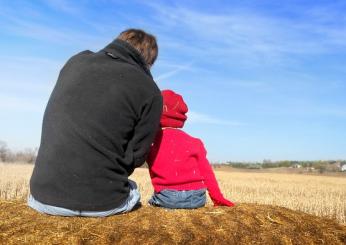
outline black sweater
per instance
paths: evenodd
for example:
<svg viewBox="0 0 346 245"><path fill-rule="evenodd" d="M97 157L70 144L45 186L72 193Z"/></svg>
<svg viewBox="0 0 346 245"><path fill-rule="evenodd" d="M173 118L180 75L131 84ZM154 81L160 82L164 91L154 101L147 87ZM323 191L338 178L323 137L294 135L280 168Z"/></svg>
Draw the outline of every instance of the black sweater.
<svg viewBox="0 0 346 245"><path fill-rule="evenodd" d="M162 109L162 100L160 92L144 62L143 57L131 46L122 40L115 40L104 49L98 52L84 51L72 57L62 69L45 111L43 121L41 142L30 185L31 193L35 199L46 204L75 210L94 211L105 211L117 207L125 201L129 192L128 177L136 168L143 164L159 125L160 116Z"/></svg>

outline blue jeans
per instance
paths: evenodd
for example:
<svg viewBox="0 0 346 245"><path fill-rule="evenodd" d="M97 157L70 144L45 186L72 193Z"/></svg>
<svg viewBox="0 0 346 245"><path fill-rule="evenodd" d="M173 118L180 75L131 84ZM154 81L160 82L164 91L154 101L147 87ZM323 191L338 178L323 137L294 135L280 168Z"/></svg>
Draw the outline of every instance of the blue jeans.
<svg viewBox="0 0 346 245"><path fill-rule="evenodd" d="M129 195L127 199L123 204L118 207L111 210L105 211L88 211L72 210L60 207L53 206L42 203L34 199L32 195L29 196L28 201L28 205L32 208L41 213L60 216L73 216L96 217L104 217L112 215L117 214L128 212L132 210L140 204L140 194L138 190L137 186L135 182L129 179L129 184L130 190Z"/></svg>
<svg viewBox="0 0 346 245"><path fill-rule="evenodd" d="M200 189L198 190L188 190L184 191L170 190L163 190L157 193L155 192L149 201L149 204L156 206L168 208L173 209L190 209L202 207L206 204L206 189Z"/></svg>

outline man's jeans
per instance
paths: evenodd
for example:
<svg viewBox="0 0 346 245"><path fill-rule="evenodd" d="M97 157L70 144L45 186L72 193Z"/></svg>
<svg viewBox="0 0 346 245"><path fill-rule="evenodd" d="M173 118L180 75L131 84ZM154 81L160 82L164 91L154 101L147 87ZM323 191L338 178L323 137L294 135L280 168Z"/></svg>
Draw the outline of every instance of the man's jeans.
<svg viewBox="0 0 346 245"><path fill-rule="evenodd" d="M163 190L157 193L154 193L149 202L150 205L174 209L190 209L202 207L206 204L206 189L201 189L199 190L178 191L176 190Z"/></svg>
<svg viewBox="0 0 346 245"><path fill-rule="evenodd" d="M140 205L140 194L137 186L135 182L131 180L129 180L130 193L127 199L123 204L118 207L111 210L105 211L86 211L72 210L64 208L44 204L34 199L34 197L30 194L28 201L28 205L32 208L41 213L60 216L73 216L96 217L104 217L116 214L124 213L133 210L136 206Z"/></svg>

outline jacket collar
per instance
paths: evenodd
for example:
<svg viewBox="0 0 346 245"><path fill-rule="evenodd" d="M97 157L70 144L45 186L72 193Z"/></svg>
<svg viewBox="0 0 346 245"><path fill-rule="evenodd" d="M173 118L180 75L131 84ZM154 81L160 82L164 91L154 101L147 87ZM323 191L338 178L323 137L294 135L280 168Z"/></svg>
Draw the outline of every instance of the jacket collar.
<svg viewBox="0 0 346 245"><path fill-rule="evenodd" d="M105 47L102 51L103 51L107 54L113 58L118 58L124 60L129 63L133 65L139 66L144 72L152 78L152 76L150 70L149 70L145 61L141 54L133 47L131 45L124 41L119 39L115 39L115 40Z"/></svg>

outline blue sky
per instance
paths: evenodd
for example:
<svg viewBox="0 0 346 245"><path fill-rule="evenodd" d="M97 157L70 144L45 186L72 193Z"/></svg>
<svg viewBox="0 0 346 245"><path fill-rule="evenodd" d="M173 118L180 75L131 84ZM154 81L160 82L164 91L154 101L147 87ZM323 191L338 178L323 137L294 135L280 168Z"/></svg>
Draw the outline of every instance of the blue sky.
<svg viewBox="0 0 346 245"><path fill-rule="evenodd" d="M264 159L283 160L346 159L346 1L306 1L302 0L278 1L271 0L243 1L121 1L91 0L69 1L65 0L27 1L0 1L0 140L6 141L9 147L16 150L39 146L43 112L61 67L70 56L85 49L96 51L100 50L115 38L119 32L130 27L141 28L157 36L159 45L159 57L152 71L155 79L161 89L172 89L182 94L190 109L185 131L204 140L210 161L260 161Z"/></svg>

